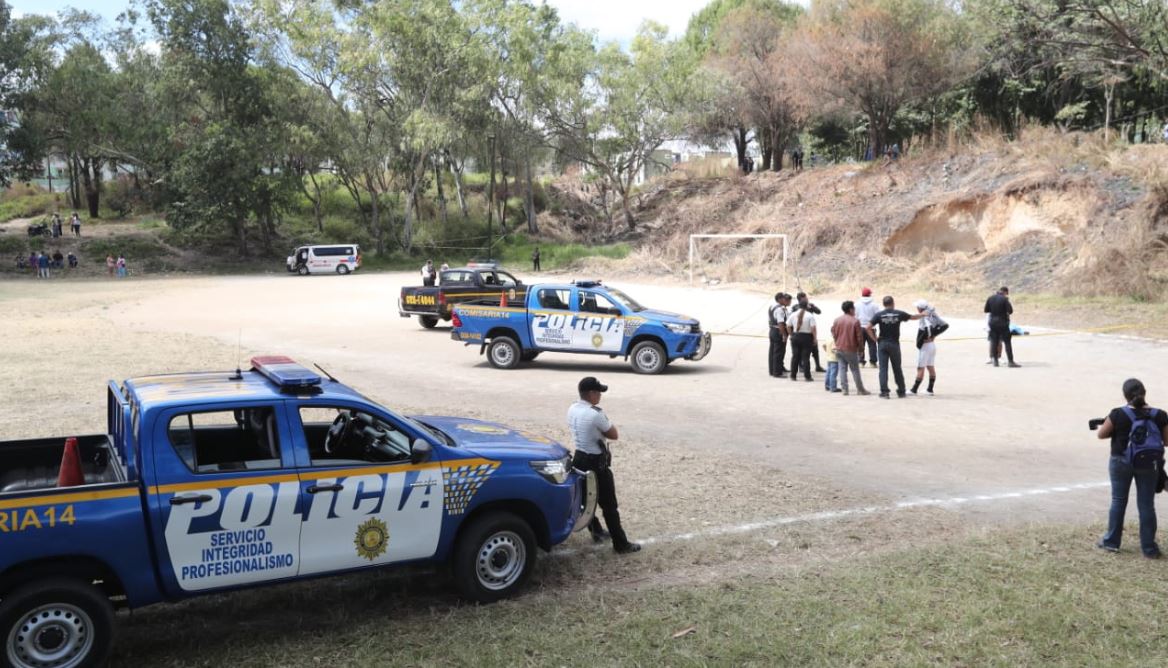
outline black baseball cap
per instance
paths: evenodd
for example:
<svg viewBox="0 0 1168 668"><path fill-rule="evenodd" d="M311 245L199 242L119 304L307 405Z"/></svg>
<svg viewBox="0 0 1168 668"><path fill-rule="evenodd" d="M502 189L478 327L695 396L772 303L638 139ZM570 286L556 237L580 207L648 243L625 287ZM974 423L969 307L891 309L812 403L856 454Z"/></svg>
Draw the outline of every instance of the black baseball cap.
<svg viewBox="0 0 1168 668"><path fill-rule="evenodd" d="M578 392L581 394L591 391L597 391L602 393L607 391L608 387L600 383L597 378L589 376L582 379L578 385Z"/></svg>

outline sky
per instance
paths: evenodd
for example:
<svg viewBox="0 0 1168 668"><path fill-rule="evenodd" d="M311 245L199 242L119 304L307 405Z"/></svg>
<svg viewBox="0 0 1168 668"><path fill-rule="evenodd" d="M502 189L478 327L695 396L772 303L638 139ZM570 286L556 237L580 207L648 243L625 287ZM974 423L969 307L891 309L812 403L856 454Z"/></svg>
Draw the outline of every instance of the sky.
<svg viewBox="0 0 1168 668"><path fill-rule="evenodd" d="M585 29L594 30L602 41L614 40L627 44L643 20L650 19L666 25L673 36L680 36L684 31L691 15L701 9L709 0L541 0L558 9L562 19ZM67 7L93 12L112 22L115 17L129 6L128 0L8 0L16 15L39 13L56 13Z"/></svg>

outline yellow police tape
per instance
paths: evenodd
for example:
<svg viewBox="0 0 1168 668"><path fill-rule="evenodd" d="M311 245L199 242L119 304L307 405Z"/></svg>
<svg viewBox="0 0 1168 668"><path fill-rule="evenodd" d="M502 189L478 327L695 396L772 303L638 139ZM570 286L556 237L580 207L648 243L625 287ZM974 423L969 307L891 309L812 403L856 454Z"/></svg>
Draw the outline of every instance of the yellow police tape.
<svg viewBox="0 0 1168 668"><path fill-rule="evenodd" d="M1128 329L1135 329L1151 323L1132 323L1092 328L1072 330L1063 330L1051 332L1045 332L1021 335L1013 335L1016 336L1042 337L1078 334L1103 333ZM768 335L736 333L727 331L721 332L711 332L711 336L723 336L745 338L754 338L769 339ZM987 337L983 335L979 337L942 337L938 341L985 341Z"/></svg>

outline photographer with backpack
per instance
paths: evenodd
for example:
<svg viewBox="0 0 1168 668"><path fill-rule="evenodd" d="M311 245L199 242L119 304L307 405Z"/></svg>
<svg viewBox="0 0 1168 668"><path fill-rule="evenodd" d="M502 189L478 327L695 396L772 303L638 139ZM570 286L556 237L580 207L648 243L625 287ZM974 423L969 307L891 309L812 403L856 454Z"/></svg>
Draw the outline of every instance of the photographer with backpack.
<svg viewBox="0 0 1168 668"><path fill-rule="evenodd" d="M1098 438L1111 440L1111 453L1109 467L1112 494L1107 533L1097 542L1097 547L1112 552L1118 552L1121 544L1125 512L1132 481L1136 484L1141 550L1145 557L1154 559L1162 556L1154 537L1157 529L1154 505L1157 483L1164 458L1164 443L1168 435L1168 414L1147 405L1145 386L1135 378L1125 381L1122 388L1127 404L1112 410L1104 421L1093 420L1088 425L1093 429L1098 426Z"/></svg>

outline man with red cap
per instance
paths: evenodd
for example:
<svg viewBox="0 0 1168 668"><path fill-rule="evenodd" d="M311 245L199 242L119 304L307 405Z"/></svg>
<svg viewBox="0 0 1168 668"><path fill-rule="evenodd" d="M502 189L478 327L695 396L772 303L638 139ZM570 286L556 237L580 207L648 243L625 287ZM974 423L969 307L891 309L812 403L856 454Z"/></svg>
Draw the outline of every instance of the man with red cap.
<svg viewBox="0 0 1168 668"><path fill-rule="evenodd" d="M880 310L872 297L872 292L870 288L864 287L861 292L861 298L855 307L855 315L864 331L866 346L862 345L859 352L859 363L862 367L865 363L865 347L867 351L867 357L871 366L877 366L877 341L868 334L868 327L876 313Z"/></svg>

